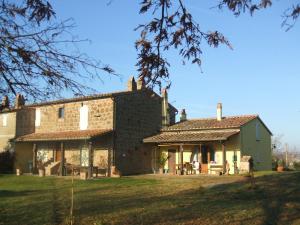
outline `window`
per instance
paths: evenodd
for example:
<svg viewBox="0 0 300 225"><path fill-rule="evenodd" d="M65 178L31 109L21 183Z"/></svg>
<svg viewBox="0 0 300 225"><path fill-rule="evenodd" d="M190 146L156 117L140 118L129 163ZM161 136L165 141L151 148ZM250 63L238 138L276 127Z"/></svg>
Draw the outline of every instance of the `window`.
<svg viewBox="0 0 300 225"><path fill-rule="evenodd" d="M7 114L3 114L2 117L3 128L4 127L8 126L7 125Z"/></svg>
<svg viewBox="0 0 300 225"><path fill-rule="evenodd" d="M256 141L260 141L261 139L260 128L260 124L258 121L256 124Z"/></svg>
<svg viewBox="0 0 300 225"><path fill-rule="evenodd" d="M40 126L41 120L41 113L40 109L37 108L35 112L35 126L38 127Z"/></svg>
<svg viewBox="0 0 300 225"><path fill-rule="evenodd" d="M83 166L88 166L89 158L89 152L88 148L84 147L82 147L80 153L80 165Z"/></svg>
<svg viewBox="0 0 300 225"><path fill-rule="evenodd" d="M88 107L87 105L83 105L82 107L81 105L80 112L80 130L86 130L88 127Z"/></svg>
<svg viewBox="0 0 300 225"><path fill-rule="evenodd" d="M60 107L58 110L58 117L59 119L63 119L64 117L64 107Z"/></svg>

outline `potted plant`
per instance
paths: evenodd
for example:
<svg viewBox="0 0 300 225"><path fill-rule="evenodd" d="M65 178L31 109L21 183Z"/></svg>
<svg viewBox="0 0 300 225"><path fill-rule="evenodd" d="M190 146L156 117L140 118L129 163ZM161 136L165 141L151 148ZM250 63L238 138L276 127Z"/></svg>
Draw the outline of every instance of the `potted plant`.
<svg viewBox="0 0 300 225"><path fill-rule="evenodd" d="M167 161L168 161L168 157L169 158L166 153L162 152L160 153L162 154L160 154L158 159L159 171L160 174L163 174L163 171Z"/></svg>
<svg viewBox="0 0 300 225"><path fill-rule="evenodd" d="M45 169L43 161L41 159L37 161L37 165L39 174L40 177L44 177L45 175Z"/></svg>
<svg viewBox="0 0 300 225"><path fill-rule="evenodd" d="M278 172L282 172L284 169L284 161L281 159L279 159L277 163L277 170Z"/></svg>

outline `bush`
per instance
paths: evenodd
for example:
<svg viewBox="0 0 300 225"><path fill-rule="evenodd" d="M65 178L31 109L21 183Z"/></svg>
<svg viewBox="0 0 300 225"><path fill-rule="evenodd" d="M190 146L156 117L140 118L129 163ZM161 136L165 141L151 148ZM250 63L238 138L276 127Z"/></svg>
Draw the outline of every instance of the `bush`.
<svg viewBox="0 0 300 225"><path fill-rule="evenodd" d="M11 173L13 172L14 164L14 153L8 150L1 152L0 153L0 173Z"/></svg>
<svg viewBox="0 0 300 225"><path fill-rule="evenodd" d="M168 158L169 158L167 154L163 152L162 151L157 160L158 162L159 168L164 168L165 165L168 160Z"/></svg>
<svg viewBox="0 0 300 225"><path fill-rule="evenodd" d="M294 166L295 170L300 170L300 162L294 162Z"/></svg>

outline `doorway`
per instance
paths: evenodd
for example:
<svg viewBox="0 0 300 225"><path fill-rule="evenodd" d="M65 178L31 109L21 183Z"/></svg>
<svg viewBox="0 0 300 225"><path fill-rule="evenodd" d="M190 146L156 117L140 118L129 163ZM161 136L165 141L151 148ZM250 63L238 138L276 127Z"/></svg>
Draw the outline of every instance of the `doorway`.
<svg viewBox="0 0 300 225"><path fill-rule="evenodd" d="M60 147L59 143L58 145L57 143L55 146L55 157L54 158L56 162L61 161L62 153Z"/></svg>
<svg viewBox="0 0 300 225"><path fill-rule="evenodd" d="M169 173L175 174L176 172L176 150L172 149L169 149L168 152L168 165Z"/></svg>

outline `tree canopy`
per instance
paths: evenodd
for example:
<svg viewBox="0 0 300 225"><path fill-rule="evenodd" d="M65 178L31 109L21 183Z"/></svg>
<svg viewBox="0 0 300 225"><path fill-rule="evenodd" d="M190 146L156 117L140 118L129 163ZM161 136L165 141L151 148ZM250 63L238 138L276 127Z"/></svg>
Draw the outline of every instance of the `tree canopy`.
<svg viewBox="0 0 300 225"><path fill-rule="evenodd" d="M20 93L33 100L40 100L48 98L59 97L63 90L69 90L76 95L84 94L89 88L81 80L88 79L101 79L102 72L116 75L115 71L109 66L82 53L76 44L83 41L73 37L71 30L74 26L72 20L56 21L55 12L48 0L24 0L19 2L6 0L0 0L0 95L14 95ZM136 65L139 78L144 80L147 86L151 88L164 84L169 88L171 81L169 70L170 64L166 56L166 52L172 49L178 50L178 54L184 62L189 61L200 66L202 61L202 45L206 42L209 46L217 47L221 44L231 48L230 43L223 34L218 31L204 31L198 22L194 20L193 16L183 0L139 0L140 6L140 14L151 14L151 20L144 24L137 24L136 31L140 32L140 37L135 43L137 51L137 61ZM226 8L236 16L246 12L252 15L258 10L264 9L272 5L272 0L216 0L216 7L220 9ZM300 14L300 4L295 4L283 10L283 25L287 31L293 27Z"/></svg>

